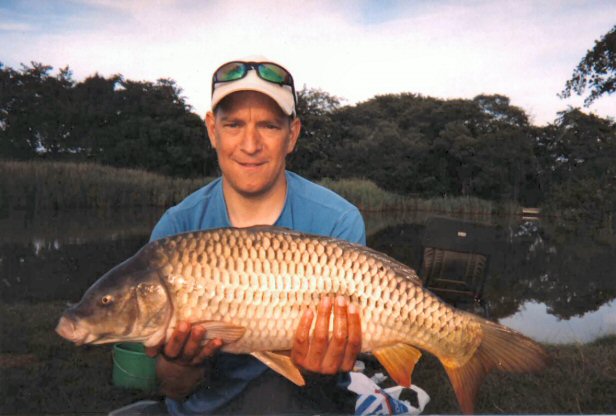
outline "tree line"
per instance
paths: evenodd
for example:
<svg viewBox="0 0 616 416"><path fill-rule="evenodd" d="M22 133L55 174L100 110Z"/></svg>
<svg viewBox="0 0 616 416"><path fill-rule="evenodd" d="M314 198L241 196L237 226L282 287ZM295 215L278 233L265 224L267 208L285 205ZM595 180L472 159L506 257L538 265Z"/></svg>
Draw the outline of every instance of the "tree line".
<svg viewBox="0 0 616 416"><path fill-rule="evenodd" d="M204 145L207 141L203 120L191 111L175 82L169 79L160 79L155 82L126 80L121 74L107 77L96 74L80 82L75 81L69 68L61 68L55 76L51 74L53 67L34 62L29 66L24 65L18 70L0 65L0 158L21 160L34 159L88 161L114 166L139 168L175 176L197 176L214 172L216 163L215 158Z"/></svg>
<svg viewBox="0 0 616 416"><path fill-rule="evenodd" d="M304 119L304 135L291 161L292 166L310 177L368 177L384 188L405 194L438 195L471 195L489 199L517 201L532 205L538 203L558 186L576 180L613 177L616 173L613 168L616 157L615 125L613 121L574 109L564 110L554 123L544 127L531 126L524 111L511 105L508 98L500 95L480 95L471 100L444 100L412 94L381 95L358 105L342 107L321 117ZM303 91L303 100L308 102L327 94L320 91Z"/></svg>
<svg viewBox="0 0 616 416"><path fill-rule="evenodd" d="M311 179L368 178L386 190L406 195L427 196L471 196L500 201L515 201L526 206L553 206L584 210L602 218L612 218L616 207L616 124L614 120L587 113L578 108L563 109L553 123L542 127L533 125L524 110L511 104L508 96L480 94L472 99L441 99L409 93L381 95L355 105L341 105L341 100L324 91L304 87L298 91L298 112L304 126L296 151L290 157L289 168ZM115 166L138 168L174 176L193 177L217 175L216 155L210 147L202 117L193 113L175 82L170 79L160 79L155 82L126 80L121 74L105 77L97 74L76 82L67 66L54 75L50 66L36 63L16 69L0 65L0 158L21 160L34 159L89 161ZM566 87L581 94L584 67L588 78L595 80L587 55ZM610 94L614 89L612 76L601 91ZM613 44L613 30L604 38Z"/></svg>

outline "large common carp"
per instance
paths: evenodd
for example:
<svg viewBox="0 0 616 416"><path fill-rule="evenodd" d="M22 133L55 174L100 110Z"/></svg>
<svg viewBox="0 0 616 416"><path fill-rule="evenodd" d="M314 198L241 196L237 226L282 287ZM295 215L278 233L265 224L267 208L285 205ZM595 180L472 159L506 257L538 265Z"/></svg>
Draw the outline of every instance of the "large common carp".
<svg viewBox="0 0 616 416"><path fill-rule="evenodd" d="M398 384L409 387L413 369L421 354L416 348L423 349L438 357L446 369L462 410L471 414L478 387L487 373L494 368L514 373L543 369L547 360L544 350L530 339L505 327L451 307L423 287L414 270L383 254L363 246L331 238L304 234L273 227L253 227L242 229L227 228L180 234L148 243L132 257L109 271L87 290L80 302L65 311L56 330L62 336L78 344L88 343L97 344L124 341L137 341L151 347L168 338L179 320L202 323L207 329L207 338L220 338L224 340L223 352L251 354L299 385L305 382L286 352L291 349L294 333L305 310L316 306L323 295L338 294L346 296L360 307L362 318L362 352L372 352Z"/></svg>

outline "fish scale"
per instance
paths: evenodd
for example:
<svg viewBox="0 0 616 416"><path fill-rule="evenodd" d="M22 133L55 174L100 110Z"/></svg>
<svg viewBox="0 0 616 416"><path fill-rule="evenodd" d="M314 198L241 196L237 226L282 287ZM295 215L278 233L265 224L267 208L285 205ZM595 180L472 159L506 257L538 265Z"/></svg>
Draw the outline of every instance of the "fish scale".
<svg viewBox="0 0 616 416"><path fill-rule="evenodd" d="M433 296L416 296L415 286L420 284L413 270L375 251L359 253L354 245L323 237L308 237L293 232L241 229L222 229L209 233L206 240L201 233L188 233L154 242L150 248L153 263L161 266L174 295L176 320L188 320L193 322L219 320L246 327L246 332L240 340L223 348L229 352L246 353L260 349L287 350L291 348L293 336L303 312L317 304L323 294L338 294L346 296L359 305L362 312L363 351L369 351L379 345L413 341L418 346L436 354L435 345L449 353L454 351L461 361L473 353L477 343L469 342L461 349L462 332L472 330L473 322L438 318L452 315L451 308ZM272 311L276 311L275 326L264 334L253 326L258 320L274 318ZM392 308L402 298L417 300L414 305ZM434 315L435 319L428 320L420 319L424 312ZM200 296L204 288L218 295ZM390 264L396 264L398 273L391 272ZM410 331L403 323L415 322ZM252 305L244 305L247 299L252 299ZM455 345L447 346L451 338Z"/></svg>

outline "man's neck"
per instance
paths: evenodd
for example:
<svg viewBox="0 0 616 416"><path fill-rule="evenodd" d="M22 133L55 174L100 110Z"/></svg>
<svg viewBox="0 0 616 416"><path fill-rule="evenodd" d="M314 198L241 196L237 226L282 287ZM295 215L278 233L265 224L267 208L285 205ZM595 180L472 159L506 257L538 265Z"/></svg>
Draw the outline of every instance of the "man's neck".
<svg viewBox="0 0 616 416"><path fill-rule="evenodd" d="M279 217L284 207L287 190L287 186L286 177L283 177L281 182L265 193L261 195L247 195L239 193L223 180L223 191L228 213L229 219L233 227L247 227L257 225L273 225Z"/></svg>

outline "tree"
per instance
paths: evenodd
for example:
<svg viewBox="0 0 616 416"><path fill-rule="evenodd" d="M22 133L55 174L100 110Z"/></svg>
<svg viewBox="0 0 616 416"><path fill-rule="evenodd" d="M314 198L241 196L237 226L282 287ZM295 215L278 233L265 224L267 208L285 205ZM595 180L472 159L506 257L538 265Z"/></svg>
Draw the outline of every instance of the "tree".
<svg viewBox="0 0 616 416"><path fill-rule="evenodd" d="M570 80L566 82L565 89L561 92L560 97L565 98L569 97L573 91L578 95L582 95L587 87L591 93L584 99L584 104L587 108L594 101L604 94L610 94L616 91L616 25L599 40L595 41L595 45L585 56L580 62L574 71Z"/></svg>
<svg viewBox="0 0 616 416"><path fill-rule="evenodd" d="M559 113L559 117L556 123L557 128L556 135L553 139L554 158L552 168L555 174L555 182L565 182L572 179L589 178L608 178L616 176L616 166L614 162L616 158L616 123L592 114L586 114L578 109L571 109Z"/></svg>
<svg viewBox="0 0 616 416"><path fill-rule="evenodd" d="M615 232L613 219L616 212L616 122L590 114L586 114L577 109L570 109L561 113L555 125L549 127L549 133L542 138L545 142L542 146L543 150L542 161L547 164L541 171L549 175L548 181L550 186L547 192L546 210L561 213L564 218L605 227L611 233Z"/></svg>
<svg viewBox="0 0 616 416"><path fill-rule="evenodd" d="M298 97L297 106L297 113L302 123L302 131L295 150L290 156L288 162L289 168L307 177L315 179L328 175L327 165L331 165L330 158L332 154L332 149L335 140L333 136L336 134L337 130L332 119L332 114L340 107L340 98L318 89L304 87L296 93Z"/></svg>
<svg viewBox="0 0 616 416"><path fill-rule="evenodd" d="M490 199L514 200L526 204L530 200L529 196L536 181L532 181L532 177L536 175L532 136L527 114L521 108L511 105L508 97L500 95L478 95L473 100L483 117L476 117L471 124L477 141L474 157L461 160L460 164L471 164L477 171L474 178L472 195Z"/></svg>
<svg viewBox="0 0 616 416"><path fill-rule="evenodd" d="M523 109L511 105L508 97L500 95L487 95L483 94L475 97L473 100L479 107L482 113L487 116L487 120L513 126L519 127L528 126L528 117Z"/></svg>
<svg viewBox="0 0 616 416"><path fill-rule="evenodd" d="M139 168L177 176L195 176L212 175L216 172L215 154L209 148L204 122L194 113L181 95L181 89L171 79L160 79L154 83L125 80L120 74L108 78L95 74L80 82L74 82L69 67L60 69L55 76L51 74L52 67L34 62L29 66L22 65L21 71L0 66L0 157L19 159L33 159L40 158L82 161L86 160L123 167Z"/></svg>
<svg viewBox="0 0 616 416"><path fill-rule="evenodd" d="M56 77L50 75L52 67L32 61L31 66L22 65L21 71L15 71L10 68L2 69L2 88L0 96L0 110L2 114L0 136L0 150L5 155L20 159L34 157L38 155L56 154L60 152L63 147L63 141L70 136L71 125L67 117L67 110L70 106L68 94L74 84L68 67L61 69Z"/></svg>
<svg viewBox="0 0 616 416"><path fill-rule="evenodd" d="M212 168L211 163L206 163L208 156L207 147L209 143L203 121L195 114L191 113L189 107L181 96L181 90L172 80L160 79L156 83L148 82L125 81L120 79L116 82L107 81L105 89L113 88L113 94L93 115L100 119L100 115L104 115L103 122L112 121L108 126L98 126L94 133L98 135L100 139L93 154L96 161L111 165L140 168L165 174L184 177L214 173L203 168Z"/></svg>

